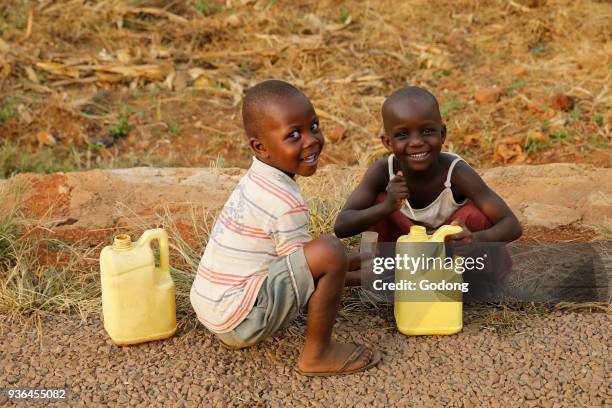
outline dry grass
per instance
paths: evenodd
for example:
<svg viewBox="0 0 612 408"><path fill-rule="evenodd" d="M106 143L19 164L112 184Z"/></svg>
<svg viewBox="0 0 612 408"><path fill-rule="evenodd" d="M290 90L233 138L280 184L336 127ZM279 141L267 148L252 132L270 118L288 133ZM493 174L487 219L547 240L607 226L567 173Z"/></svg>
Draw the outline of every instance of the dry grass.
<svg viewBox="0 0 612 408"><path fill-rule="evenodd" d="M100 301L100 289L97 266L97 260L94 256L98 249L66 243L52 238L50 233L40 226L31 223L21 217L18 204L0 218L0 314L8 319L40 313L76 313L84 319L99 309ZM4 193L0 190L0 199Z"/></svg>
<svg viewBox="0 0 612 408"><path fill-rule="evenodd" d="M77 171L83 171L100 168L106 169L145 166L157 167L164 166L173 166L174 162L170 160L163 160L153 157L147 152L140 154L129 152L120 155L94 147L82 149L73 146L69 148L60 147L53 149L48 147L37 149L27 149L15 142L10 141L0 142L0 178L8 178L16 174L29 172L46 174L58 172Z"/></svg>
<svg viewBox="0 0 612 408"><path fill-rule="evenodd" d="M412 83L430 88L439 98L449 129L447 147L462 154L478 168L500 163L561 161L603 156L610 143L610 83L612 8L608 2L553 0L537 2L494 0L367 2L354 0L309 2L180 0L174 2L102 0L86 2L41 2L18 0L0 5L0 91L11 97L0 100L0 134L20 145L38 150L37 132L50 131L58 141L51 149L59 162L69 154L67 148L87 149L95 138L118 139L116 146L91 153L98 157L106 149L119 156L153 149L161 160L178 151L176 165L205 165L221 153L229 164L245 164L250 156L243 144L237 104L245 88L270 77L286 79L300 87L313 99L329 141L323 160L329 163L353 164L374 156L380 148L380 107L384 97L397 88ZM575 107L564 110L554 104L553 97L560 93L574 97ZM483 88L496 94L491 103L478 103L474 95Z"/></svg>
<svg viewBox="0 0 612 408"><path fill-rule="evenodd" d="M598 232L597 236L594 239L598 241L612 241L612 219L606 218L597 226Z"/></svg>

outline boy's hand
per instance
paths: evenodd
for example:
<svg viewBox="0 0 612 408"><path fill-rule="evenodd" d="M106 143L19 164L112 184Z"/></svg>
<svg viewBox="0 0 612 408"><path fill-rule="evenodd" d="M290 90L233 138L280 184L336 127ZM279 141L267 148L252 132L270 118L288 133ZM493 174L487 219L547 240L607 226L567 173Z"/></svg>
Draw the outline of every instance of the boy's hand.
<svg viewBox="0 0 612 408"><path fill-rule="evenodd" d="M389 182L386 188L387 196L385 202L392 211L400 210L403 200L408 199L410 195L406 182L402 172L398 170L398 172Z"/></svg>
<svg viewBox="0 0 612 408"><path fill-rule="evenodd" d="M474 238L472 232L468 228L463 221L453 221L450 225L457 225L461 226L462 230L461 232L451 235L447 236L446 239L448 241L453 241L459 243L468 244L474 242Z"/></svg>

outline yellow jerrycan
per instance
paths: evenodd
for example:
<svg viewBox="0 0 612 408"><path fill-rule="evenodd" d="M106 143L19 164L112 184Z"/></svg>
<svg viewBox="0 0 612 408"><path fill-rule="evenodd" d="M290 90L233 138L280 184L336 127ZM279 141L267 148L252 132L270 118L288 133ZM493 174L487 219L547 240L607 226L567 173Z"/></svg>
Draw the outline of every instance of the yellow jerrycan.
<svg viewBox="0 0 612 408"><path fill-rule="evenodd" d="M404 279L413 282L411 290L395 291L394 311L397 327L400 332L407 335L448 335L457 333L462 330L463 325L462 314L462 292L457 290L446 291L431 290L431 284L445 282L453 284L463 283L462 275L455 273L454 269L448 270L439 267L446 257L444 241L446 236L460 232L462 227L454 225L443 225L431 235L427 234L425 227L412 225L409 234L399 237L396 247L396 258L403 259L404 255L415 258L420 258L425 265L416 271L396 268L396 284Z"/></svg>
<svg viewBox="0 0 612 408"><path fill-rule="evenodd" d="M168 338L176 332L175 285L169 273L168 235L163 229L146 230L137 242L132 242L129 235L117 235L114 239L113 245L105 247L101 252L100 261L103 317L105 329L114 343L118 345L127 345ZM152 240L159 240L160 268L156 268L153 250L150 245Z"/></svg>

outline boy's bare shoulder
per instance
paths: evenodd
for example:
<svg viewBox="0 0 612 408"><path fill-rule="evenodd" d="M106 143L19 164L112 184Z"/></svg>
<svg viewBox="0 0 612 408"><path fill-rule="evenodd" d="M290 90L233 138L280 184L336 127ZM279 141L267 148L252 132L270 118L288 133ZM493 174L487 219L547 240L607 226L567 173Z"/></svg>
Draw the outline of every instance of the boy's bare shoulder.
<svg viewBox="0 0 612 408"><path fill-rule="evenodd" d="M471 192L473 192L483 188L487 188L487 185L474 168L462 160L456 164L451 177L451 184L462 192L467 195Z"/></svg>

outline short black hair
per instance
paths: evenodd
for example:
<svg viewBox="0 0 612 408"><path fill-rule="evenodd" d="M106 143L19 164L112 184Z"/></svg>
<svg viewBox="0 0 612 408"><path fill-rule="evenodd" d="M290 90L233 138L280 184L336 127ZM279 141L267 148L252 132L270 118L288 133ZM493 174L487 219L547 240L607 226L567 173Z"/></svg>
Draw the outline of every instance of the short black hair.
<svg viewBox="0 0 612 408"><path fill-rule="evenodd" d="M401 88L392 93L384 102L382 108L383 120L386 113L394 103L404 99L415 99L425 103L430 103L435 110L439 113L439 105L435 96L425 89L415 86L411 86L407 87Z"/></svg>
<svg viewBox="0 0 612 408"><path fill-rule="evenodd" d="M271 102L277 102L282 99L292 96L305 96L302 92L292 85L284 81L272 79L261 82L250 88L246 91L242 103L242 114L243 124L247 137L259 138L259 125L265 118L264 108Z"/></svg>

